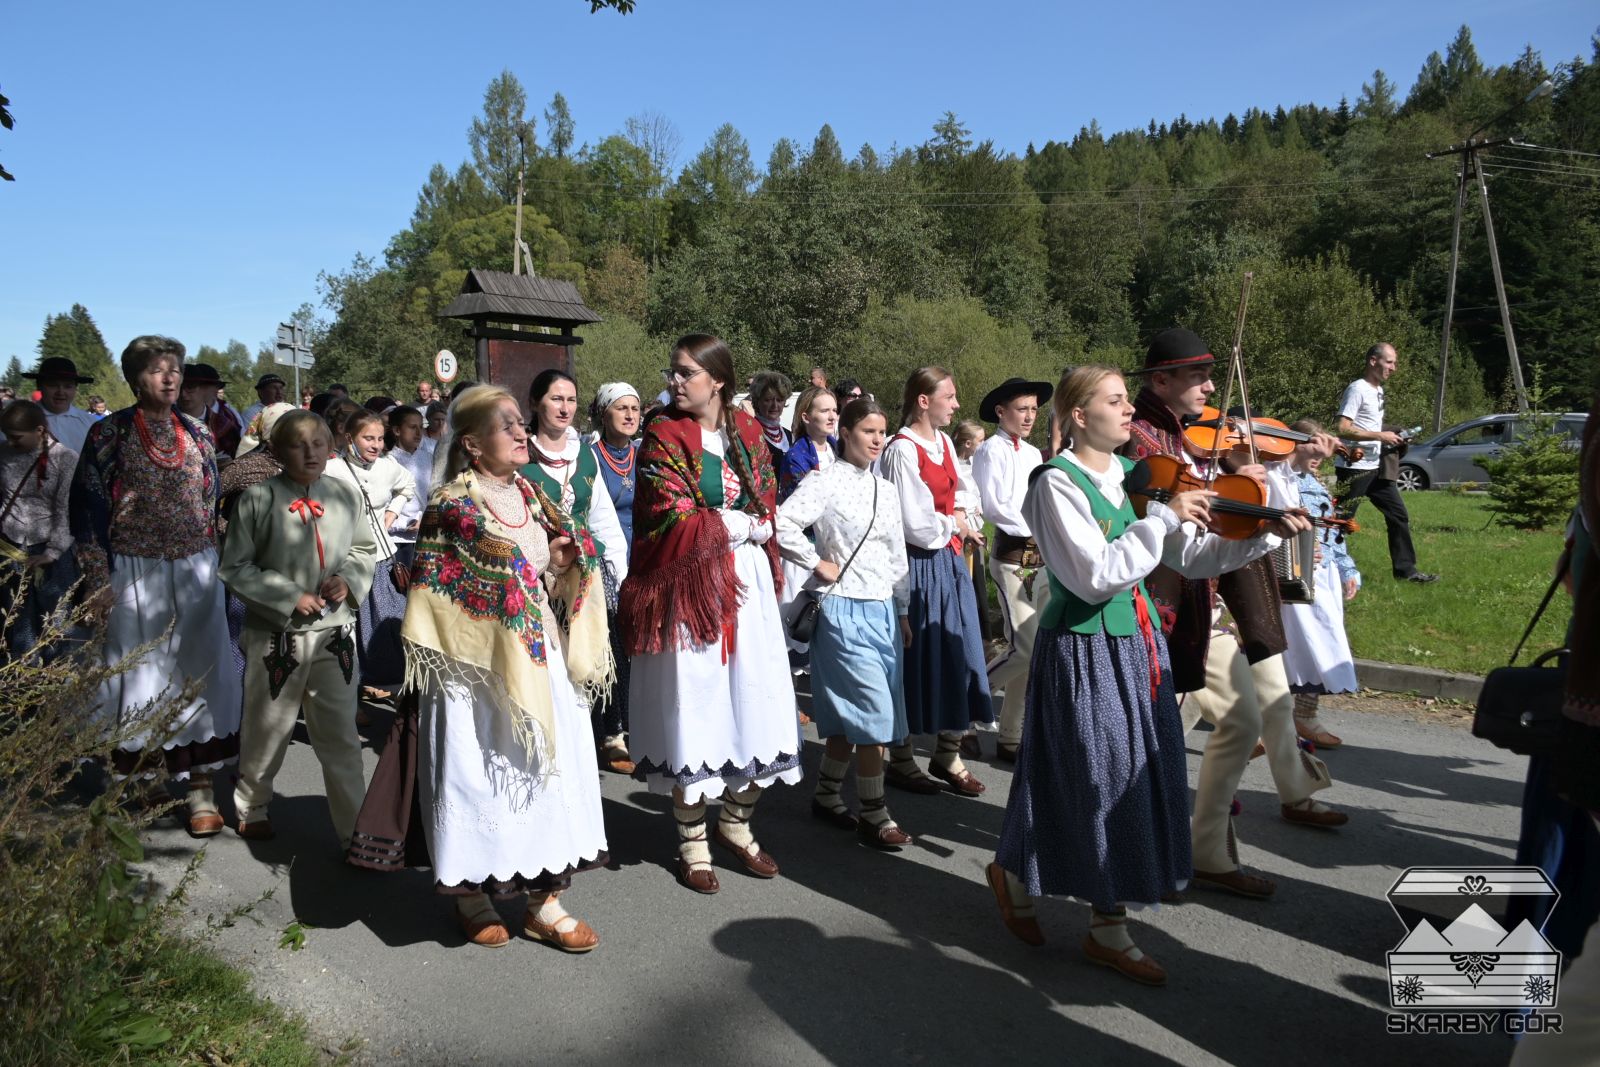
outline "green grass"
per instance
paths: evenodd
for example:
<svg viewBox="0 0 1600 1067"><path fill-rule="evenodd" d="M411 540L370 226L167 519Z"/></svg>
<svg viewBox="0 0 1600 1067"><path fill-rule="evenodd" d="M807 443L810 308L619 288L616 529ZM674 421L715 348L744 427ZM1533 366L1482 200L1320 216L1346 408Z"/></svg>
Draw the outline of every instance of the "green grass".
<svg viewBox="0 0 1600 1067"><path fill-rule="evenodd" d="M311 1067L329 1062L313 1043L305 1024L254 993L248 976L199 947L183 941L171 941L146 960L124 988L134 1008L151 1016L172 1033L170 1041L151 1051L150 1062L169 1063L250 1064L254 1067Z"/></svg>
<svg viewBox="0 0 1600 1067"><path fill-rule="evenodd" d="M1441 575L1440 581L1424 586L1392 579L1383 518L1369 502L1362 504L1356 518L1364 527L1348 541L1363 576L1364 587L1347 607L1346 627L1353 651L1358 658L1426 666L1481 675L1505 663L1549 583L1563 543L1562 529L1525 532L1490 524L1483 497L1440 491L1405 493L1420 569ZM1572 601L1559 590L1518 661L1522 663L1562 643Z"/></svg>

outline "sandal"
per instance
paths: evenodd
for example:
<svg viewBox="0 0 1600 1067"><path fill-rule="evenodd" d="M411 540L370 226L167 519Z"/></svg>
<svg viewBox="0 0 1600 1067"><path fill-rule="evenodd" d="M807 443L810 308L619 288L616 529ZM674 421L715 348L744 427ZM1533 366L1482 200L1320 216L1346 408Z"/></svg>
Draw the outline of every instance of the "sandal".
<svg viewBox="0 0 1600 1067"><path fill-rule="evenodd" d="M1301 740L1308 742L1313 745L1319 750L1330 750L1340 748L1343 742L1339 737L1328 732L1320 723L1314 720L1303 729L1301 721L1296 721L1295 726L1297 734Z"/></svg>
<svg viewBox="0 0 1600 1067"><path fill-rule="evenodd" d="M986 879L995 897L1001 913L1003 923L1014 935L1028 945L1036 947L1045 945L1045 938L1034 914L1032 902L1019 908L1012 902L1004 870L998 863L992 862L986 866Z"/></svg>
<svg viewBox="0 0 1600 1067"><path fill-rule="evenodd" d="M910 792L925 795L933 795L943 792L943 787L934 779L917 768L917 774L908 773L895 768L892 764L885 767L884 774L886 784L890 786Z"/></svg>
<svg viewBox="0 0 1600 1067"><path fill-rule="evenodd" d="M572 954L586 953L597 947L600 942L598 935L586 922L569 914L564 914L553 923L547 924L537 918L536 910L531 903L524 920L523 933L529 939L551 945L559 950Z"/></svg>
<svg viewBox="0 0 1600 1067"><path fill-rule="evenodd" d="M598 752L598 762L601 769L625 776L631 776L637 767L624 743L618 741L614 741L601 746Z"/></svg>
<svg viewBox="0 0 1600 1067"><path fill-rule="evenodd" d="M931 776L945 782L953 793L967 797L976 797L985 792L986 788L969 770L964 769L958 773L932 763L928 771Z"/></svg>

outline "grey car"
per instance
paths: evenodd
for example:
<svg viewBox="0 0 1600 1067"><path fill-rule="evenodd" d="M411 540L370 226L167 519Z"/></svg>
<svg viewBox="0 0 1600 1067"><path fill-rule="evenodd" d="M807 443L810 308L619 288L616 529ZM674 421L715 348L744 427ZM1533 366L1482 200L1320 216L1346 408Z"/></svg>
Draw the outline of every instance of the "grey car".
<svg viewBox="0 0 1600 1067"><path fill-rule="evenodd" d="M1450 483L1488 483L1491 477L1481 464L1483 460L1497 458L1505 447L1519 440L1531 426L1527 418L1513 414L1497 414L1480 417L1458 424L1435 436L1413 443L1401 461L1397 484L1403 490L1417 490ZM1555 432L1567 438L1576 449L1584 431L1587 413L1572 412L1556 416Z"/></svg>

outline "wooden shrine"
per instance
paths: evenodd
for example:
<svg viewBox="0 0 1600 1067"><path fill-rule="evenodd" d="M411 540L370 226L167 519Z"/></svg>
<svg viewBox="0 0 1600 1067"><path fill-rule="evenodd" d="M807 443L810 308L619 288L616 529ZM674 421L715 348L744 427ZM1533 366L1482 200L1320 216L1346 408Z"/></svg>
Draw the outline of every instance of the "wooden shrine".
<svg viewBox="0 0 1600 1067"><path fill-rule="evenodd" d="M462 319L470 322L469 334L474 340L475 380L503 386L525 406L531 381L542 371L553 366L573 375L575 363L574 348L584 340L573 333L577 327L602 321L600 316L585 305L575 285L568 281L490 270L470 269L459 293L439 317Z"/></svg>

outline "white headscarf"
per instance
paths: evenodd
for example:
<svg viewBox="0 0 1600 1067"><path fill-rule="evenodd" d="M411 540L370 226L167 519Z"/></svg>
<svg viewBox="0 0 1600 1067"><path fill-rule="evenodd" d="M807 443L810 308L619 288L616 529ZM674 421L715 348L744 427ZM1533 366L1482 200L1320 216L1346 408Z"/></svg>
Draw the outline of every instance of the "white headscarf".
<svg viewBox="0 0 1600 1067"><path fill-rule="evenodd" d="M630 396L636 399L640 399L640 395L630 383L620 381L602 384L597 390L595 401L597 410L602 411L608 410L611 405L622 398Z"/></svg>

